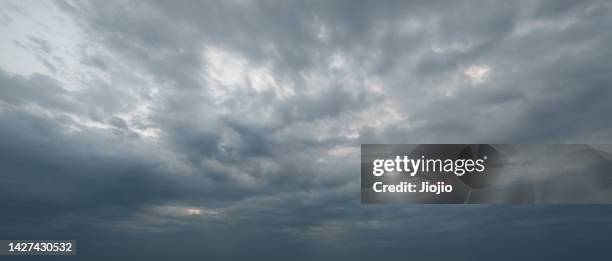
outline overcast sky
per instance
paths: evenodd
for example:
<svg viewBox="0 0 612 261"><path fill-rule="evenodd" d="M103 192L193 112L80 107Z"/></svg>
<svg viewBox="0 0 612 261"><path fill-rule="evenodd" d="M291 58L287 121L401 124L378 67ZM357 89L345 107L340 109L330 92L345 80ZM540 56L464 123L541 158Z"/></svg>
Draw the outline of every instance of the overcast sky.
<svg viewBox="0 0 612 261"><path fill-rule="evenodd" d="M586 259L612 255L612 206L489 206L361 205L359 193L359 145L363 143L612 143L612 3L608 1L250 1L0 1L0 239L77 239L80 260L164 260L179 256L186 260L375 260L389 258L424 260L523 259Z"/></svg>

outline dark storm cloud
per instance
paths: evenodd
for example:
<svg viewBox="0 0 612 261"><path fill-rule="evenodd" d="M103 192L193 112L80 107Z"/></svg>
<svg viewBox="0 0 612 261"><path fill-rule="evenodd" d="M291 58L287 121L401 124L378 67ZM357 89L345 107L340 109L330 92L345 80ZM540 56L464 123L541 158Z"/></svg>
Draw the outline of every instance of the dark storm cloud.
<svg viewBox="0 0 612 261"><path fill-rule="evenodd" d="M35 75L29 79L18 77L11 77L2 72L1 76L3 91L15 91L19 94L4 92L2 97L3 107L1 120L2 126L2 173L12 173L3 177L2 190L3 197L12 199L3 202L16 207L36 208L43 207L51 211L50 215L68 212L72 209L78 212L80 208L94 208L105 204L133 206L134 203L156 200L177 194L177 184L161 174L165 164L159 154L151 148L144 148L140 143L123 140L121 136L94 130L83 132L72 132L70 127L75 125L75 120L68 113L78 108L73 101L62 97L68 94L52 80L43 76ZM35 111L38 105L43 110L61 112L53 115L32 113L28 108ZM125 126L118 122L114 123L117 131L125 130Z"/></svg>
<svg viewBox="0 0 612 261"><path fill-rule="evenodd" d="M570 206L364 206L359 204L359 143L610 142L611 124L603 119L612 111L610 85L611 5L604 1L520 1L516 2L430 1L308 1L182 1L126 1L113 4L56 1L63 22L79 29L74 38L60 39L23 27L26 37L12 42L39 60L48 71L27 75L9 72L5 63L0 74L0 205L3 210L1 234L7 238L79 238L79 255L90 260L127 259L168 259L177 254L186 259L234 259L257 258L277 260L353 259L358 260L390 258L427 260L488 258L513 260L523 253L533 258L562 259L610 254L605 244L612 229L606 222L612 212L608 207ZM12 25L14 8L2 9L2 26ZM65 51L72 41L77 50Z"/></svg>

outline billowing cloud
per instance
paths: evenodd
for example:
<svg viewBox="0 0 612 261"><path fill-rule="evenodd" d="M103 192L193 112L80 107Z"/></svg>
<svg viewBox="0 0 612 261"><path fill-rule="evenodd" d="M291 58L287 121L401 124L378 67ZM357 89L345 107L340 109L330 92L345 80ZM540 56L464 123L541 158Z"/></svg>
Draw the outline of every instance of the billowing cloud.
<svg viewBox="0 0 612 261"><path fill-rule="evenodd" d="M301 260L411 258L423 260L491 258L513 260L526 257L558 259L612 254L606 244L610 238L609 206L364 206L359 203L359 143L608 143L612 140L611 101L612 5L605 1L475 1L421 2L397 1L213 1L122 1L111 5L96 1L58 1L4 1L0 6L0 145L0 234L5 238L74 238L79 240L79 256L88 260L148 258L163 260L178 256L184 259L242 259Z"/></svg>

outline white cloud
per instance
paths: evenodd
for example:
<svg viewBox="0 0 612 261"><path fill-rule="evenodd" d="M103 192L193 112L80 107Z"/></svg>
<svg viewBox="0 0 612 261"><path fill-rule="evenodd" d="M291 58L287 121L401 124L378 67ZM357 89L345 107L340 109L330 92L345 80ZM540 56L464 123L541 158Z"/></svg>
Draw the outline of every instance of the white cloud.
<svg viewBox="0 0 612 261"><path fill-rule="evenodd" d="M485 65L473 65L463 70L463 74L468 77L472 84L477 85L486 82L489 78L490 72L491 74L491 69L489 66Z"/></svg>

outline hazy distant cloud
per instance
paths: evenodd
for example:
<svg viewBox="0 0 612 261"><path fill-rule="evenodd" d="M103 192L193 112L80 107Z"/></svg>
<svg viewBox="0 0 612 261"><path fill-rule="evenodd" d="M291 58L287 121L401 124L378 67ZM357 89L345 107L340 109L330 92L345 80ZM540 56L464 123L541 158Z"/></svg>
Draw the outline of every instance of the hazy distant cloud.
<svg viewBox="0 0 612 261"><path fill-rule="evenodd" d="M7 238L79 238L79 254L90 260L115 258L134 257L168 259L172 254L213 259L264 258L282 260L415 258L421 260L489 258L514 260L522 257L507 248L520 249L526 256L546 252L545 258L566 258L611 252L605 245L612 229L606 222L612 210L606 207L507 207L363 206L359 204L359 143L493 143L514 142L607 143L612 140L611 101L612 5L605 1L426 1L182 1L123 1L109 5L96 1L4 1L0 8L0 161L0 205L4 212L0 233ZM117 251L102 253L93 239L112 239L102 244ZM570 237L588 230L591 240ZM168 250L163 244L176 246L180 241L185 248ZM558 244L573 245L574 253Z"/></svg>

